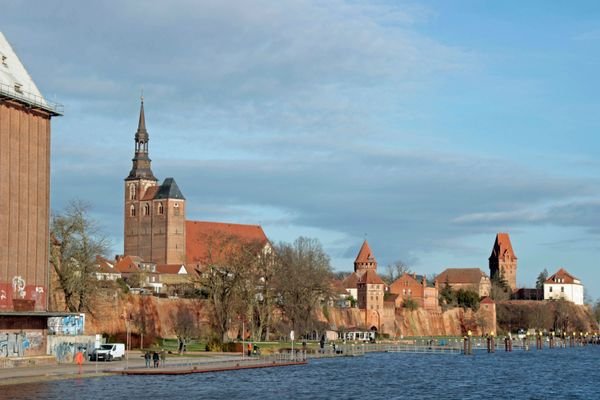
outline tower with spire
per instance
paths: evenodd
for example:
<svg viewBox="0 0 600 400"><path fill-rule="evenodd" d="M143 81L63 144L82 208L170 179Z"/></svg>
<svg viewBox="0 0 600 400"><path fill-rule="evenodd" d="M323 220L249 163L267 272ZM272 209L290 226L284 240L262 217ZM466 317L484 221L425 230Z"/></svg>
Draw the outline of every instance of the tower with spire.
<svg viewBox="0 0 600 400"><path fill-rule="evenodd" d="M140 256L145 261L160 264L180 264L185 263L185 199L173 178L167 178L160 186L152 171L148 145L149 137L146 127L143 96L141 102L138 126L135 136L134 158L132 160L132 168L125 180L124 213L124 255Z"/></svg>
<svg viewBox="0 0 600 400"><path fill-rule="evenodd" d="M365 272L370 270L376 272L377 268L377 262L374 256L366 239L365 239L354 262L354 271L360 278Z"/></svg>
<svg viewBox="0 0 600 400"><path fill-rule="evenodd" d="M512 247L511 241L508 233L497 233L497 234L489 260L490 277L504 279L508 285L513 291L517 289L516 279L517 269L517 258Z"/></svg>

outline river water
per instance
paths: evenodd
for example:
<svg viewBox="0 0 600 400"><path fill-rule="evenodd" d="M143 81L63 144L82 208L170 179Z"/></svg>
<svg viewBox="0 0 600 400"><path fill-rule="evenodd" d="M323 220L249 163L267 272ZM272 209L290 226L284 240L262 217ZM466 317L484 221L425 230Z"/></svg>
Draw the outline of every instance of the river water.
<svg viewBox="0 0 600 400"><path fill-rule="evenodd" d="M552 349L506 352L498 351L492 355L478 350L473 356L437 354L373 353L361 357L309 360L309 365L175 376L116 376L1 387L0 398L13 399L144 399L299 399L519 399L600 399L598 391L600 346L588 346L582 348Z"/></svg>

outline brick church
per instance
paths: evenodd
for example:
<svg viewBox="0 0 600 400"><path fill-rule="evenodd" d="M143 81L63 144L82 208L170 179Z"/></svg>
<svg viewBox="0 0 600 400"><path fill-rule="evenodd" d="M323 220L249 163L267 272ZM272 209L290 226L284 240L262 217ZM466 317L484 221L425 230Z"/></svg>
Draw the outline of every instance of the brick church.
<svg viewBox="0 0 600 400"><path fill-rule="evenodd" d="M214 244L218 245L219 238L234 238L243 242L258 242L264 247L271 246L261 226L229 223L186 220L186 199L173 177L167 177L161 184L152 172L149 154L149 135L146 127L143 98L142 99L137 130L134 137L135 145L131 171L125 179L124 188L124 255L137 256L148 262L158 265L185 265L188 271L196 270L209 261L210 246Z"/></svg>

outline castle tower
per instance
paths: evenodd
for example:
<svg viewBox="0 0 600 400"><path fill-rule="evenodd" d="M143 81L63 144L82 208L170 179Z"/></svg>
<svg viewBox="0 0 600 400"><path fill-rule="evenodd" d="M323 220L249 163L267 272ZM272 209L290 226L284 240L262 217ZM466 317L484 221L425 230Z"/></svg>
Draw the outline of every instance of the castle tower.
<svg viewBox="0 0 600 400"><path fill-rule="evenodd" d="M495 241L489 261L490 277L493 278L498 276L504 279L513 291L517 289L516 279L517 269L517 258L513 250L508 233L498 233L496 237Z"/></svg>
<svg viewBox="0 0 600 400"><path fill-rule="evenodd" d="M145 124L144 105L142 97L141 103L138 128L135 134L135 148L132 168L129 174L125 179L124 216L124 254L140 256L146 261L152 261L152 213L147 207L141 206L154 197L151 193L157 185L157 180L152 172L148 149L149 136Z"/></svg>
<svg viewBox="0 0 600 400"><path fill-rule="evenodd" d="M377 262L373 255L368 243L366 239L362 245L356 258L354 264L354 270L359 277L363 275L365 271L371 270L372 271L376 271L377 267Z"/></svg>

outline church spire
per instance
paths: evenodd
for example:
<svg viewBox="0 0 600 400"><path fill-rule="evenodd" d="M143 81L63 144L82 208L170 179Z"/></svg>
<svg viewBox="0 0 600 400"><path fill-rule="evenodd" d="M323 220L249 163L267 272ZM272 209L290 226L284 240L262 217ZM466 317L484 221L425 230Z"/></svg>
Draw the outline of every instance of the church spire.
<svg viewBox="0 0 600 400"><path fill-rule="evenodd" d="M139 179L148 179L156 181L157 180L154 176L151 170L151 161L148 155L148 148L149 136L145 126L144 101L142 94L141 101L138 128L135 134L135 152L133 160L132 158L133 166L126 180Z"/></svg>

